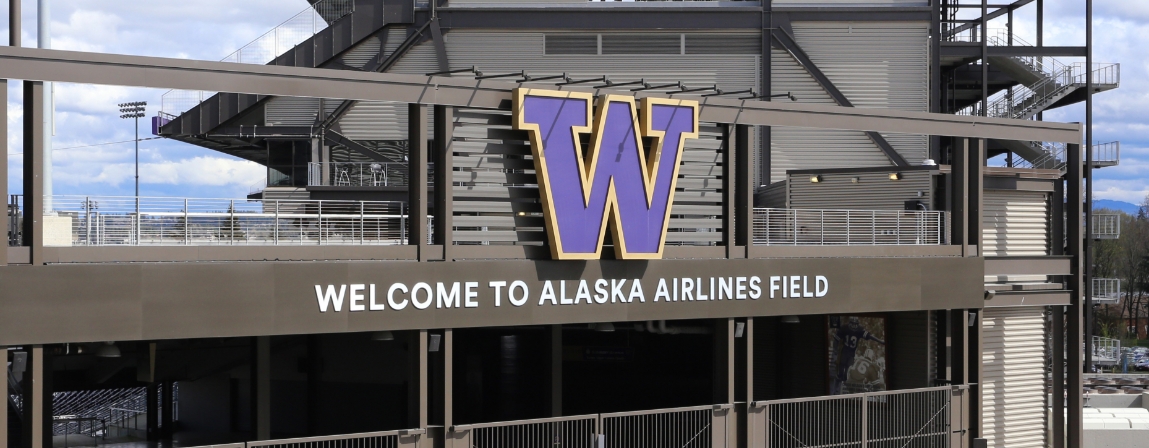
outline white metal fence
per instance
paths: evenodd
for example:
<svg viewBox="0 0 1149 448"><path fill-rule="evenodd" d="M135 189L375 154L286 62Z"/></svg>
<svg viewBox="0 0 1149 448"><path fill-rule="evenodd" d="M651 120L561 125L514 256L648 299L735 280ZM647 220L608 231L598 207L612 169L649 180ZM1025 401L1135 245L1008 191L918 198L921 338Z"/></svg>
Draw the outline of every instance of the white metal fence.
<svg viewBox="0 0 1149 448"><path fill-rule="evenodd" d="M698 406L685 408L615 413L602 415L602 433L605 439L605 448L658 448L662 447L707 448L714 446L714 431L725 433L726 427L715 428L715 406Z"/></svg>
<svg viewBox="0 0 1149 448"><path fill-rule="evenodd" d="M407 186L408 165L404 163L362 162L309 162L308 167L308 186Z"/></svg>
<svg viewBox="0 0 1149 448"><path fill-rule="evenodd" d="M939 211L855 210L820 210L758 208L754 210L753 235L754 245L945 245L948 226L948 213Z"/></svg>
<svg viewBox="0 0 1149 448"><path fill-rule="evenodd" d="M1120 279L1110 278L1092 278L1092 295L1095 302L1104 301L1111 301L1112 305L1118 303L1121 292L1121 283Z"/></svg>
<svg viewBox="0 0 1149 448"><path fill-rule="evenodd" d="M392 245L407 244L407 223L406 204L402 202L372 201L272 200L132 197L53 196L55 216L45 217L45 246L106 246L129 245L174 246L185 245Z"/></svg>
<svg viewBox="0 0 1149 448"><path fill-rule="evenodd" d="M522 448L545 447L597 448L598 415L584 415L505 422L485 423L455 426L454 431L461 433L469 442L466 446L474 448Z"/></svg>
<svg viewBox="0 0 1149 448"><path fill-rule="evenodd" d="M1115 239L1120 236L1121 226L1121 215L1117 214L1095 213L1091 215L1091 230L1094 239Z"/></svg>
<svg viewBox="0 0 1149 448"><path fill-rule="evenodd" d="M336 20L354 12L354 0L320 0L221 60L223 62L254 64L266 64L323 30ZM162 95L161 112L173 116L178 116L216 93L211 92L184 90L171 90Z"/></svg>
<svg viewBox="0 0 1149 448"><path fill-rule="evenodd" d="M888 447L926 447L947 448L953 445L954 431L960 431L960 419L955 419L953 405L965 392L964 388L947 386L903 391L873 392L847 395L754 402L751 407L765 411L750 414L765 428L766 445L773 448Z"/></svg>
<svg viewBox="0 0 1149 448"><path fill-rule="evenodd" d="M1110 363L1115 363L1120 359L1121 351L1121 341L1117 339L1101 337L1102 336L1093 336L1092 341L1092 355L1094 362L1099 363L1105 362Z"/></svg>

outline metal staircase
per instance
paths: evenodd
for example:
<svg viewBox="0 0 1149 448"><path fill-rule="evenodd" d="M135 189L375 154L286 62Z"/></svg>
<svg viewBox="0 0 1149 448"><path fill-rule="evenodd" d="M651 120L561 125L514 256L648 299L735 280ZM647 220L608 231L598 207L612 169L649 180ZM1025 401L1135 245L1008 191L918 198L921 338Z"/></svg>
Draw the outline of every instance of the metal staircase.
<svg viewBox="0 0 1149 448"><path fill-rule="evenodd" d="M384 14L384 2L365 0L318 0L305 10L223 59L224 62L347 69L355 69L341 63L342 56L365 39L379 33L387 23L400 21L405 14L401 7ZM163 95L158 135L215 150L266 165L267 151L259 142L266 138L311 136L315 131L308 127L264 126L261 107L272 97L246 94L172 90Z"/></svg>
<svg viewBox="0 0 1149 448"><path fill-rule="evenodd" d="M1000 92L990 97L987 104L974 104L960 111L958 115L973 115L1028 120L1047 110L1078 102L1084 98L1088 77L1092 77L1094 93L1116 89L1120 83L1120 65L1115 63L1096 63L1087 68L1084 63L1065 64L1055 58L1034 56L1002 56L988 58L991 65L1018 81L1021 85ZM1064 170L1065 146L1057 143L1008 141L1004 140L999 142L1006 149L1025 161L1015 161L1014 167ZM1094 167L1112 166L1118 163L1119 144L1115 142L1094 146ZM1004 30L998 30L987 38L990 46L1033 46L1016 36L1011 36Z"/></svg>

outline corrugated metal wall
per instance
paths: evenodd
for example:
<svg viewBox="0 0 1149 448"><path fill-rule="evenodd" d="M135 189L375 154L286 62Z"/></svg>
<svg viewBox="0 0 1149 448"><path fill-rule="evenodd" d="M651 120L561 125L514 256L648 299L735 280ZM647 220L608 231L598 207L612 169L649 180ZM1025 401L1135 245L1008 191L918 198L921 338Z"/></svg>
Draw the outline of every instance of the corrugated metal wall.
<svg viewBox="0 0 1149 448"><path fill-rule="evenodd" d="M928 111L928 22L795 22L793 26L797 42L817 66L856 107ZM857 167L891 165L890 161L864 133L851 131L830 131L780 127L772 129L771 177L778 179L784 178L786 170L797 169ZM777 94L790 92L801 102L821 104L835 104L832 98L789 53L779 49L772 49L772 93ZM899 153L912 164L918 164L926 157L928 140L923 136L883 134Z"/></svg>
<svg viewBox="0 0 1149 448"><path fill-rule="evenodd" d="M1046 339L1044 307L1016 307L1012 308L989 308L984 311L983 334L982 420L985 438L989 441L989 447L1000 448L1045 447L1047 426L1044 361Z"/></svg>
<svg viewBox="0 0 1149 448"><path fill-rule="evenodd" d="M1002 190L986 190L983 200L983 256L1017 256L1048 255L1050 251L1050 219L1049 194L1045 192Z"/></svg>
<svg viewBox="0 0 1149 448"><path fill-rule="evenodd" d="M455 241L464 244L512 244L541 245L545 236L533 161L526 133L511 129L510 111L464 110L456 112L454 139L452 143L453 162ZM720 242L722 221L720 161L721 133L717 127L703 123L700 127L700 139L688 140L678 181L666 243L673 245L712 245Z"/></svg>
<svg viewBox="0 0 1149 448"><path fill-rule="evenodd" d="M890 180L888 172L864 173L840 173L820 174L820 182L811 182L812 174L790 174L788 182L788 208L806 209L904 210L907 200L919 200L926 204L932 204L932 176L929 170L903 171L901 180Z"/></svg>

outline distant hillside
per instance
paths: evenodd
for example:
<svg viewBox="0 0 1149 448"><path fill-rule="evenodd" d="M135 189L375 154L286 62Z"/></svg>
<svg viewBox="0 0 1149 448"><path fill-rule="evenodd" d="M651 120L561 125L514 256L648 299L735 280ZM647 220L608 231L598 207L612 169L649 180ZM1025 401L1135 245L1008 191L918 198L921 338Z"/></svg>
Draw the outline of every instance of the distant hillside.
<svg viewBox="0 0 1149 448"><path fill-rule="evenodd" d="M1108 209L1121 211L1131 215L1136 215L1140 207L1134 204L1122 201L1099 199L1095 199L1093 202L1093 210L1102 209Z"/></svg>

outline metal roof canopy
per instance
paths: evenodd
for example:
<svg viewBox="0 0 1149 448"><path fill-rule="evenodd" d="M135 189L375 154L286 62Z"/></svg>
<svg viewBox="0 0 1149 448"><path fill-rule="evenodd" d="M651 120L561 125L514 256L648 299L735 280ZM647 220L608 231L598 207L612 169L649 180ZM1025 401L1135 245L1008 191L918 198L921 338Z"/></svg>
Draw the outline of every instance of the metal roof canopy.
<svg viewBox="0 0 1149 448"><path fill-rule="evenodd" d="M10 79L242 93L277 96L287 96L399 102L495 109L509 107L512 88L527 87L589 92L610 91L566 86L562 88L542 83L523 83L455 77L439 77L204 61L11 47L0 47L0 79ZM701 98L700 120L711 122L765 126L783 126L1009 140L1056 142L1081 144L1083 131L1080 124L1056 123L891 110L729 99ZM638 97L668 97L662 94L638 92Z"/></svg>

